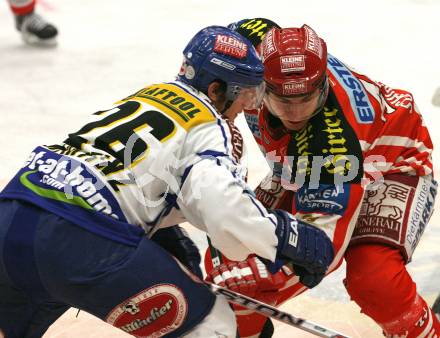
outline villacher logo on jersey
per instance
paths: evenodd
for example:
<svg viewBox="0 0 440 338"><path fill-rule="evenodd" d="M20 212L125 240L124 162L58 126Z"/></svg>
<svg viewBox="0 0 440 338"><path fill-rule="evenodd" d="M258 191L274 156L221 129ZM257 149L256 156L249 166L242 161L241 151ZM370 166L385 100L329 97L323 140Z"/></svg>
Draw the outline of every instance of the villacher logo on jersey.
<svg viewBox="0 0 440 338"><path fill-rule="evenodd" d="M109 314L106 319L108 323L126 332L139 337L160 337L165 336L179 328L185 321L188 311L188 303L183 293L177 286L170 284L158 284L143 291L114 308Z"/></svg>

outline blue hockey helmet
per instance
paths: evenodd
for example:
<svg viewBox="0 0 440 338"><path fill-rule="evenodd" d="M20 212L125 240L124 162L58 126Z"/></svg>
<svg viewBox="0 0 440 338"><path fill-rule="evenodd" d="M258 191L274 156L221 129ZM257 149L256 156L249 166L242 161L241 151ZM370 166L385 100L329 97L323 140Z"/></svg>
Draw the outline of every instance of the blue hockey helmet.
<svg viewBox="0 0 440 338"><path fill-rule="evenodd" d="M222 80L226 85L226 98L231 101L235 100L240 92L240 90L244 88L264 86L263 77L264 67L257 53L251 43L239 34L226 27L218 26L209 26L198 32L191 40L185 48L183 52L184 56L184 60L178 76L180 80L207 94L208 85L216 80ZM264 94L264 89L262 93L260 89L258 93Z"/></svg>

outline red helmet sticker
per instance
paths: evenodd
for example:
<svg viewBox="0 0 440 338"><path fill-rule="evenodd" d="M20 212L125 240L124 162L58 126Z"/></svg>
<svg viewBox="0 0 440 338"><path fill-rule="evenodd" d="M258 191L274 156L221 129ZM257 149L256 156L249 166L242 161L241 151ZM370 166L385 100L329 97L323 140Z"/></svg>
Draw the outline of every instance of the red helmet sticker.
<svg viewBox="0 0 440 338"><path fill-rule="evenodd" d="M222 54L229 55L233 57L241 59L247 56L248 48L245 42L243 42L232 36L224 35L217 35L214 47L214 51Z"/></svg>
<svg viewBox="0 0 440 338"><path fill-rule="evenodd" d="M305 70L305 56L303 55L290 55L286 56L281 56L280 59L281 73L300 72Z"/></svg>
<svg viewBox="0 0 440 338"><path fill-rule="evenodd" d="M181 326L185 319L188 311L188 305L185 297L181 290L174 285L168 284L158 284L141 292L125 301L114 308L106 318L106 322L136 337L148 337L155 338L164 336L177 329Z"/></svg>
<svg viewBox="0 0 440 338"><path fill-rule="evenodd" d="M318 36L314 30L306 25L304 25L304 27L306 34L306 50L310 51L316 55L320 58L322 57L322 49L321 42Z"/></svg>
<svg viewBox="0 0 440 338"><path fill-rule="evenodd" d="M277 52L276 43L275 45L274 36L275 29L273 27L266 35L264 39L261 47L262 51L262 61L266 60L267 59L272 55Z"/></svg>
<svg viewBox="0 0 440 338"><path fill-rule="evenodd" d="M306 83L306 79L300 79L296 80L293 80L286 82L283 83L283 90L282 95L290 95L301 94L305 93L307 87Z"/></svg>

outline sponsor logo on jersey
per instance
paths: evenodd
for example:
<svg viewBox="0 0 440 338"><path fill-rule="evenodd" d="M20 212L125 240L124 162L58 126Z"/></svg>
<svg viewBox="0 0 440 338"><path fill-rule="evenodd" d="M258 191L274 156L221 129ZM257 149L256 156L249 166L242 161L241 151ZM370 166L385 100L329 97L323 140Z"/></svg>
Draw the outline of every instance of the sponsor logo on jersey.
<svg viewBox="0 0 440 338"><path fill-rule="evenodd" d="M222 54L229 55L233 57L241 59L247 56L248 48L246 43L239 40L233 36L225 35L220 34L216 36L216 40L214 46L214 51Z"/></svg>
<svg viewBox="0 0 440 338"><path fill-rule="evenodd" d="M171 333L180 327L186 318L188 311L188 303L183 293L177 286L170 284L158 284L137 294L116 307L107 315L106 322L128 333L137 337L161 337Z"/></svg>
<svg viewBox="0 0 440 338"><path fill-rule="evenodd" d="M280 62L281 70L282 73L297 72L306 70L305 69L305 56L303 55L291 55L289 56L284 56L280 58Z"/></svg>
<svg viewBox="0 0 440 338"><path fill-rule="evenodd" d="M385 176L385 180L373 190L367 190L363 200L356 226L353 233L352 240L354 243L364 241L385 243L398 249L403 253L407 262L411 259L412 254L417 245L432 214L437 186L436 182L432 180L432 177L425 177L409 176L397 174Z"/></svg>
<svg viewBox="0 0 440 338"><path fill-rule="evenodd" d="M240 162L242 158L243 152L243 138L240 131L230 120L226 120L226 124L228 125L230 131L231 137L232 151L232 155L236 162Z"/></svg>
<svg viewBox="0 0 440 338"><path fill-rule="evenodd" d="M395 109L397 109L401 107L407 109L412 109L413 107L413 96L409 93L405 91L391 88L385 85L381 84L381 89L383 93L385 99L389 106L390 106Z"/></svg>
<svg viewBox="0 0 440 338"><path fill-rule="evenodd" d="M261 183L255 190L255 194L258 200L267 208L271 208L275 207L276 203L279 202L280 197L282 197L284 192L281 181L281 178L274 175L273 176L269 176L264 179Z"/></svg>
<svg viewBox="0 0 440 338"><path fill-rule="evenodd" d="M215 120L215 116L206 105L207 104L201 102L198 98L178 86L174 84L157 84L145 88L126 98L122 101L137 99L147 103L157 108L169 116L186 130L189 130L197 125Z"/></svg>
<svg viewBox="0 0 440 338"><path fill-rule="evenodd" d="M321 213L336 214L342 215L347 208L350 192L350 188L349 184L344 184L342 188L336 185L322 184L316 189L301 187L295 196L295 201L297 210L304 213L315 212Z"/></svg>
<svg viewBox="0 0 440 338"><path fill-rule="evenodd" d="M324 107L323 118L324 126L319 132L326 137L319 150L324 156L309 156L315 152L311 148L311 141L316 137L314 127L311 123L305 128L294 136L294 139L298 156L296 160L296 165L297 176L311 175L314 172L318 174L319 170L313 170L313 166L317 166L323 167L326 172L332 176L337 175L347 176L349 171L354 168L355 157L349 154L348 143L345 134L344 127L342 121L338 116L338 110ZM319 185L320 177L311 177L311 180ZM293 163L295 159L293 155L288 163Z"/></svg>
<svg viewBox="0 0 440 338"><path fill-rule="evenodd" d="M386 181L374 190L368 190L365 196L353 237L360 237L368 235L379 235L397 243L399 242L403 229L406 206L409 202L411 189L407 186L393 181Z"/></svg>
<svg viewBox="0 0 440 338"><path fill-rule="evenodd" d="M352 109L358 122L365 124L373 123L375 115L374 109L368 97L367 92L361 83L349 69L341 62L336 58L328 54L328 68L332 74L345 90L346 94L348 95Z"/></svg>
<svg viewBox="0 0 440 338"><path fill-rule="evenodd" d="M122 212L113 210L112 205L118 205L103 182L82 163L66 156L61 156L50 151L45 151L39 146L30 156L24 167L19 174L21 184L40 196L66 203L76 205L85 209L94 210L100 212L118 219L124 219ZM112 203L108 201L111 199Z"/></svg>
<svg viewBox="0 0 440 338"><path fill-rule="evenodd" d="M413 250L415 249L419 241L432 214L436 195L437 193L437 184L429 178L420 178L421 183L416 191L414 204L411 210L409 222L409 228L406 235L406 240Z"/></svg>
<svg viewBox="0 0 440 338"><path fill-rule="evenodd" d="M380 92L385 99L383 103L385 104L385 109L382 110L382 115L381 117L383 121L386 121L387 117L386 115L393 114L397 109L401 108L411 110L415 109L417 112L417 108L414 105L413 97L411 93L401 90L391 88L381 83L379 83Z"/></svg>
<svg viewBox="0 0 440 338"><path fill-rule="evenodd" d="M333 174L338 174L347 175L349 170L354 166L349 159L353 156L348 156L349 149L347 147L347 141L344 135L344 130L342 121L338 116L338 109L333 109L331 110L324 106L324 115L325 117L324 122L327 127L322 130L325 134L327 139L327 147L321 150L323 154L330 155L324 165L328 173Z"/></svg>

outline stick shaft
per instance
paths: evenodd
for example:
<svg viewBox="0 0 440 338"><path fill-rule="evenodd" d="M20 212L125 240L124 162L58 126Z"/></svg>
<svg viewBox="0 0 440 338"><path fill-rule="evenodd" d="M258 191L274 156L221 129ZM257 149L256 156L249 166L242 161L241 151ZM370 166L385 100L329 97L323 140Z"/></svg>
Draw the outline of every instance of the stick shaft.
<svg viewBox="0 0 440 338"><path fill-rule="evenodd" d="M279 309L254 299L233 291L212 283L206 282L206 283L215 294L224 296L229 301L242 306L259 313L265 316L270 317L282 322L313 334L320 337L335 338L349 338L349 337L335 331L326 328L304 319L296 317Z"/></svg>

